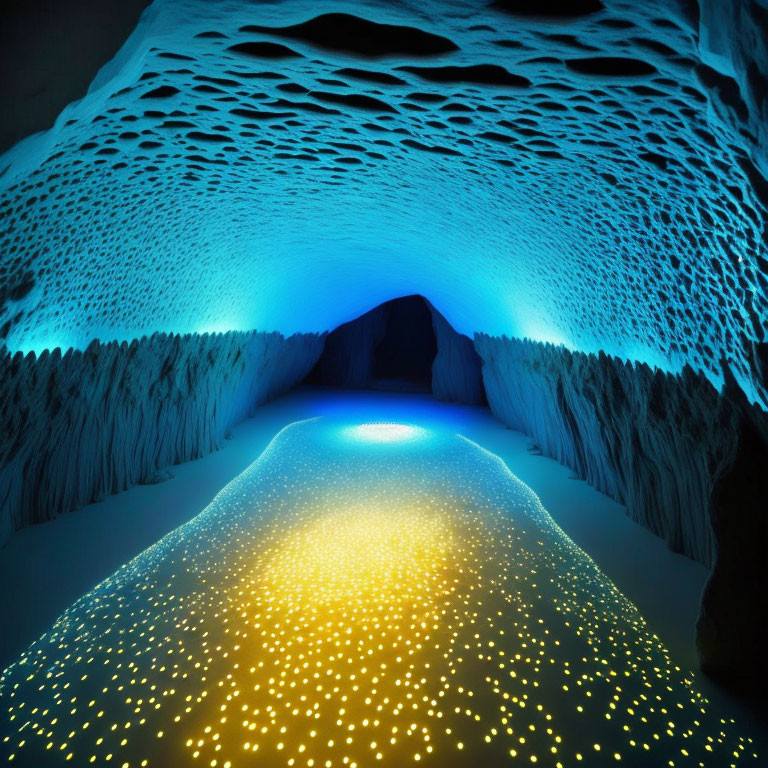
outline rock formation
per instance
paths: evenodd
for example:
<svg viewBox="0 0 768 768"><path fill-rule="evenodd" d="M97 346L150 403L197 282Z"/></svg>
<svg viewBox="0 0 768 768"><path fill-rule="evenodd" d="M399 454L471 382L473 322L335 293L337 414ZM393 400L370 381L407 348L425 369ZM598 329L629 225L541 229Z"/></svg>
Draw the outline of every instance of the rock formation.
<svg viewBox="0 0 768 768"><path fill-rule="evenodd" d="M389 355L419 358L420 354L431 357L431 373L427 370L427 385L438 400L474 405L485 403L480 360L471 339L455 331L442 315L421 297L411 296L394 300L378 306L356 319L338 327L327 336L324 351L310 378L312 383L345 388L361 388L372 387L398 390L409 387L407 381L376 382L377 376L386 365L375 365L384 344ZM431 324L431 331L408 325L425 321ZM392 329L393 314L397 314L398 328ZM411 348L404 353L401 346L411 341ZM409 361L403 360L403 364L406 369Z"/></svg>
<svg viewBox="0 0 768 768"><path fill-rule="evenodd" d="M531 436L543 453L572 468L579 477L626 506L630 517L663 538L673 550L686 555L713 569L703 597L697 629L697 643L704 670L732 684L755 685L768 678L762 627L768 622L768 506L768 413L748 403L725 366L726 385L721 395L704 376L687 368L677 376L607 356L570 352L565 348L479 334L474 341L483 362L483 377L490 407L507 425ZM768 348L765 344L755 352L765 358Z"/></svg>
<svg viewBox="0 0 768 768"><path fill-rule="evenodd" d="M382 304L353 321L344 324L335 329L327 336L323 353L318 362L313 378L320 384L348 388L366 388L372 377L375 347L382 341L386 328L386 311Z"/></svg>
<svg viewBox="0 0 768 768"><path fill-rule="evenodd" d="M157 332L264 329L289 333L327 331L394 296L418 293L430 299L458 332L472 337L476 332L560 343L578 351L609 354L679 373L686 364L721 387L723 357L750 400L768 405L750 349L768 337L768 180L766 0L673 0L576 2L455 2L383 5L366 0L207 3L200 0L156 0L115 58L102 69L85 98L65 108L50 131L25 139L6 153L0 165L0 334L13 352L86 346L93 339L128 339Z"/></svg>
<svg viewBox="0 0 768 768"><path fill-rule="evenodd" d="M159 468L216 447L229 425L270 394L302 377L321 351L320 335L396 296L423 295L445 315L433 317L438 346L432 388L439 397L478 402L477 360L465 338L475 338L492 409L601 490L626 504L630 515L681 552L713 568L698 629L702 659L711 672L760 667L753 618L765 616L765 426L768 386L768 0L509 0L385 3L368 0L293 0L286 2L155 0L116 56L100 70L84 98L65 107L49 130L23 139L0 158L0 337L9 349L0 363L0 542L17 527L155 476ZM325 369L349 386L367 380L380 319L329 338ZM189 334L115 343L160 332ZM210 330L238 331L224 336L199 335Z"/></svg>
<svg viewBox="0 0 768 768"><path fill-rule="evenodd" d="M437 343L437 354L432 365L432 392L438 400L474 405L484 404L486 400L483 385L480 359L471 340L467 337L456 332L439 312L431 306L432 320Z"/></svg>
<svg viewBox="0 0 768 768"><path fill-rule="evenodd" d="M177 463L197 458L220 447L229 429L250 414L258 406L303 378L322 352L323 337L310 334L285 338L277 333L228 333L181 336L158 334L127 344L92 342L85 351L44 351L40 356L2 351L0 362L0 545L20 527L43 521L140 483L157 481L158 471Z"/></svg>

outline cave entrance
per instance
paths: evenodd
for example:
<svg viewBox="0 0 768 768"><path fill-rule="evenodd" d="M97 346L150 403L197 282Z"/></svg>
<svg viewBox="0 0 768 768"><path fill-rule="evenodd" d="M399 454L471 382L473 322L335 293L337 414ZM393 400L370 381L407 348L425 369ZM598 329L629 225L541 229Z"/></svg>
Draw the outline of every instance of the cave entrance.
<svg viewBox="0 0 768 768"><path fill-rule="evenodd" d="M432 366L437 353L437 343L432 321L432 314L426 301L422 296L414 295L388 301L381 306L384 317L382 338L373 351L371 377L369 383L369 388L395 391L431 392Z"/></svg>
<svg viewBox="0 0 768 768"><path fill-rule="evenodd" d="M354 320L340 326L330 333L326 339L324 352L307 379L308 383L347 388L361 388L401 392L432 393L432 366L437 353L437 342L433 325L431 307L421 295L412 295L387 301Z"/></svg>
<svg viewBox="0 0 768 768"><path fill-rule="evenodd" d="M470 339L456 332L437 310L422 295L410 295L385 302L354 320L339 326L327 336L323 353L305 383L325 386L411 393L430 393L439 399L470 404L482 404L486 402L481 373L481 362Z"/></svg>

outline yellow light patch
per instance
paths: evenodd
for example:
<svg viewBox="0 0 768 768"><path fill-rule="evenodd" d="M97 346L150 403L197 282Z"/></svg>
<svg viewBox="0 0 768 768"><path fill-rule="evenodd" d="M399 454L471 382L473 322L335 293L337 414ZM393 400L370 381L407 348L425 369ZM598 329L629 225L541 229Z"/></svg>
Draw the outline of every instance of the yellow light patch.
<svg viewBox="0 0 768 768"><path fill-rule="evenodd" d="M289 533L267 562L260 583L272 602L278 603L280 609L292 612L309 607L320 608L353 601L397 603L415 593L429 594L434 582L445 569L452 541L450 527L444 516L420 510L352 509L313 517Z"/></svg>
<svg viewBox="0 0 768 768"><path fill-rule="evenodd" d="M681 755L707 767L751 760L754 751L714 714L635 609L550 519L536 497L494 456L456 435L431 436L426 442L393 441L385 447L339 440L339 429L307 421L284 430L260 460L226 488L202 514L158 543L72 606L0 679L0 755L26 767L53 763L138 765L277 766L317 768L415 765L577 764L602 759L630 764L640 755L655 766Z"/></svg>

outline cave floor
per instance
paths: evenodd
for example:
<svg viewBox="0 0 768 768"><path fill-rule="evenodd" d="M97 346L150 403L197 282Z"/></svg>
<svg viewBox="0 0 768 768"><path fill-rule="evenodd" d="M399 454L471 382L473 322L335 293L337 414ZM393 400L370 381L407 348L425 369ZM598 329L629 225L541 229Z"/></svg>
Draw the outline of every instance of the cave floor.
<svg viewBox="0 0 768 768"><path fill-rule="evenodd" d="M536 453L524 436L504 428L486 409L441 404L425 396L301 389L258 410L257 417L241 424L222 450L205 458L172 468L173 478L159 485L138 487L48 523L19 532L0 553L0 613L6 618L0 638L0 667L10 662L78 598L167 533L196 516L225 485L251 465L278 432L289 423L318 416L355 423L387 421L417 425L428 432L459 433L502 459L511 472L532 489L560 528L588 555L631 603L648 622L643 631L655 634L666 651L653 651L671 671L678 665L695 687L711 700L713 710L731 713L738 719L738 734L753 737L762 751L765 737L762 713L741 706L700 674L686 673L696 665L692 637L698 598L706 577L706 569L669 551L660 540L626 518L622 508L571 476L568 470ZM600 595L616 599L609 581L599 575ZM613 611L625 630L632 622L621 609ZM402 523L418 531L418 521L407 520ZM540 613L537 617L550 624L553 616ZM543 748L543 743L529 739L529 747ZM549 699L547 706L555 715L558 706ZM567 538L558 533L553 540L560 545ZM550 536L554 535L546 524L540 529ZM535 551L530 540L524 551ZM627 747L616 742L614 751Z"/></svg>

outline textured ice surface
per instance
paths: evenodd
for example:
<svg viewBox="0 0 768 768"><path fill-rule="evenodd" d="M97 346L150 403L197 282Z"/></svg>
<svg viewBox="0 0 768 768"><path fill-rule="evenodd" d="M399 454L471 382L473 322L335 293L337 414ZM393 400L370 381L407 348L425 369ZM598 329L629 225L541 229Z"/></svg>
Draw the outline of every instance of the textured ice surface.
<svg viewBox="0 0 768 768"><path fill-rule="evenodd" d="M413 424L354 424L316 419L285 427L258 461L224 489L205 511L132 561L76 603L0 677L0 754L23 766L108 764L127 766L308 766L501 765L513 757L546 765L692 765L717 767L754 762L750 744L737 737L737 727L710 707L634 608L554 522L531 491L511 474L501 460L459 435Z"/></svg>
<svg viewBox="0 0 768 768"><path fill-rule="evenodd" d="M255 328L287 333L330 329L394 295L425 294L460 332L517 336L609 353L675 370L687 362L720 382L720 358L728 358L748 395L758 366L751 343L767 336L765 215L765 88L762 2L703 3L700 23L675 0L533 3L521 0L418 2L274 2L157 0L114 61L102 70L87 97L65 110L52 130L25 141L2 158L2 324L11 350L85 346L92 338L127 339L157 331L188 332ZM566 17L542 19L531 12L574 8Z"/></svg>
<svg viewBox="0 0 768 768"><path fill-rule="evenodd" d="M167 466L194 459L220 447L230 429L262 404L289 389L304 378L322 352L323 338L315 335L297 335L286 339L279 334L237 333L173 336L159 334L130 343L91 344L86 350L23 355L0 353L0 548L14 531L26 525L42 522L135 485L163 477Z"/></svg>

